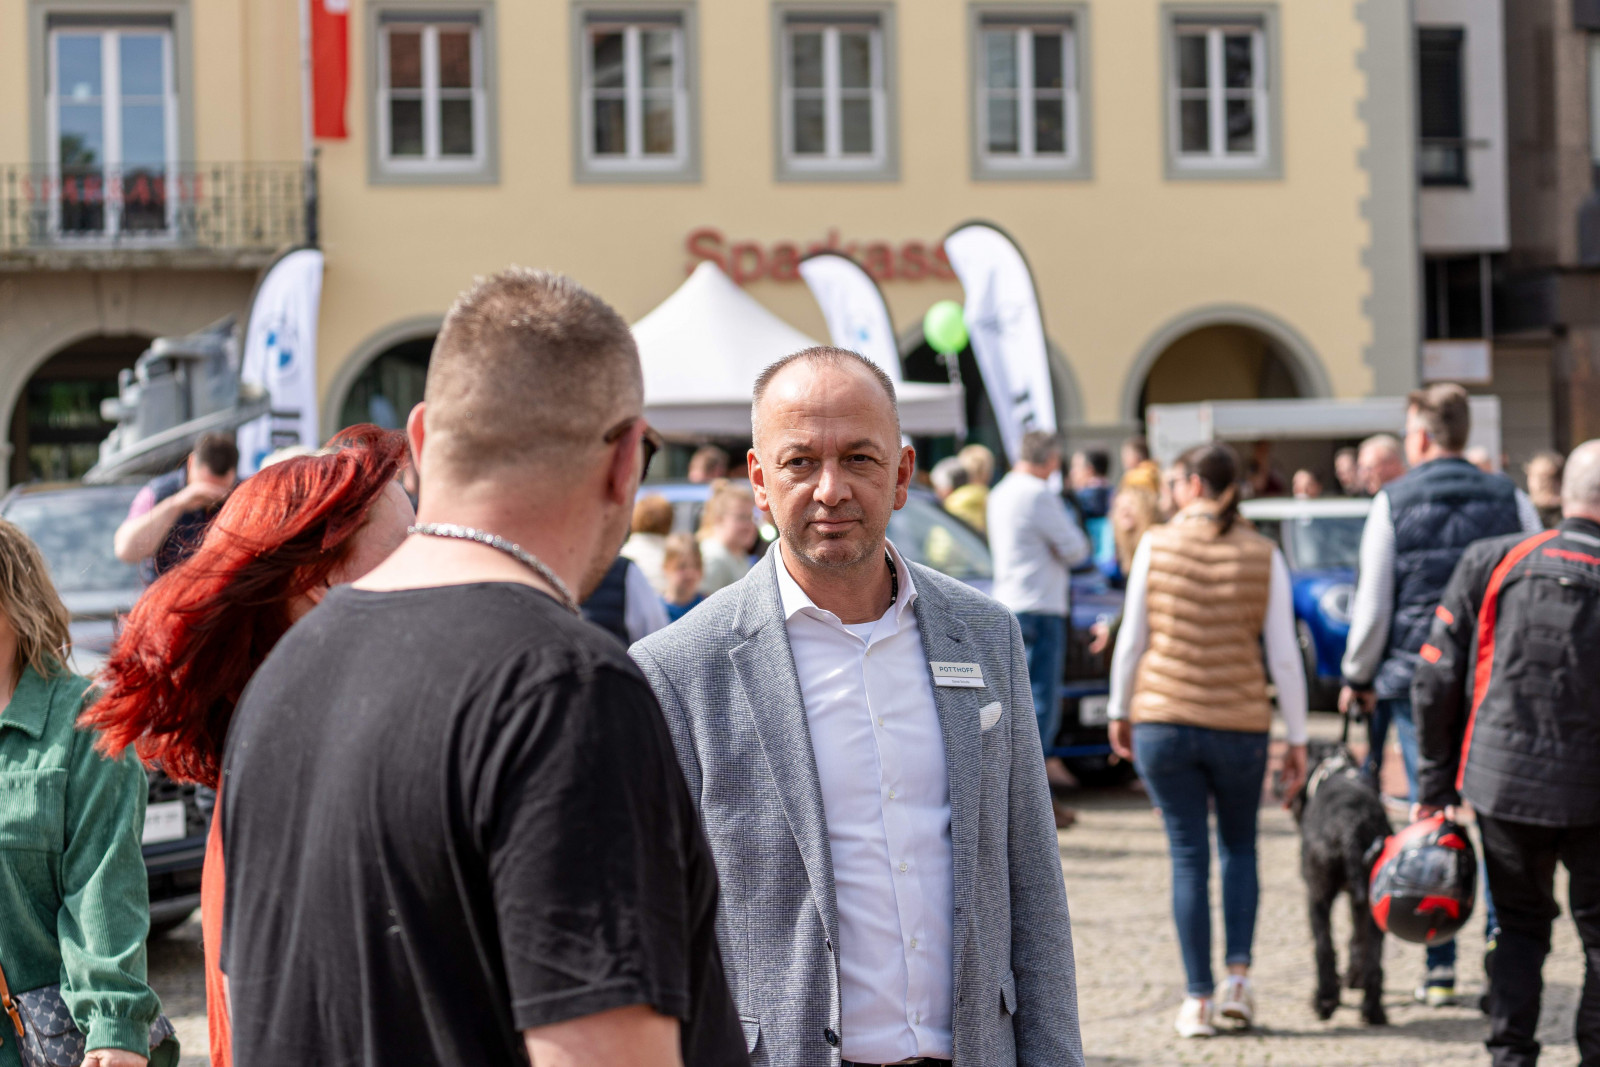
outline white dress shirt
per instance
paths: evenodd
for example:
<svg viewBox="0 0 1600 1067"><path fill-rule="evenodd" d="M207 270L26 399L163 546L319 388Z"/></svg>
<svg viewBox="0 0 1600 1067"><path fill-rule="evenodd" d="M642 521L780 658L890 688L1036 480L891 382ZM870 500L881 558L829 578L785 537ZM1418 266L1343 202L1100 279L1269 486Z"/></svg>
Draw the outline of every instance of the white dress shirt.
<svg viewBox="0 0 1600 1067"><path fill-rule="evenodd" d="M994 578L992 597L1016 613L1032 613L1067 616L1069 607L1070 569L1088 557L1090 547L1086 536L1069 514L1062 497L1044 480L1019 470L1012 470L990 491L987 508L987 533L993 558Z"/></svg>
<svg viewBox="0 0 1600 1067"><path fill-rule="evenodd" d="M910 570L890 545L898 582L898 600L875 622L850 625L815 605L794 580L780 554L776 570L787 633L806 713L817 766L833 864L839 924L838 954L841 991L841 1054L846 1060L876 1064L923 1056L952 1057L953 943L953 868L950 795L944 745L928 664L913 608L916 593Z"/></svg>
<svg viewBox="0 0 1600 1067"><path fill-rule="evenodd" d="M1281 549L1272 548L1268 602L1262 633L1269 675L1277 691L1277 703L1289 744L1306 743L1308 703L1302 656L1297 637L1292 600L1292 582ZM1108 718L1115 720L1126 718L1135 686L1138 662L1148 648L1150 636L1146 606L1150 561L1150 538L1143 538L1132 561L1126 588L1123 618L1117 634L1111 670Z"/></svg>

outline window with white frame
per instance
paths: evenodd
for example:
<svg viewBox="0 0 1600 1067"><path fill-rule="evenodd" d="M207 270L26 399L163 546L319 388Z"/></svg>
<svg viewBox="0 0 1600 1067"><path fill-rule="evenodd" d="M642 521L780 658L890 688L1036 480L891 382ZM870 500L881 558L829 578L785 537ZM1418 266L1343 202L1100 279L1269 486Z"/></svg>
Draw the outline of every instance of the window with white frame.
<svg viewBox="0 0 1600 1067"><path fill-rule="evenodd" d="M1236 170L1262 167L1269 159L1269 88L1266 37L1260 20L1201 22L1184 19L1174 23L1171 56L1169 116L1171 155L1180 170Z"/></svg>
<svg viewBox="0 0 1600 1067"><path fill-rule="evenodd" d="M1013 19L986 18L981 25L978 122L983 163L994 169L1059 169L1071 165L1078 153L1078 101L1076 39L1071 20L1023 23Z"/></svg>
<svg viewBox="0 0 1600 1067"><path fill-rule="evenodd" d="M170 28L145 25L99 27L75 24L50 29L47 96L48 162L50 173L49 223L51 232L61 237L159 237L170 230L176 205L177 151L177 102L173 72L173 43Z"/></svg>
<svg viewBox="0 0 1600 1067"><path fill-rule="evenodd" d="M670 172L683 170L689 158L689 97L687 85L685 34L681 15L667 13L647 19L594 16L585 25L581 63L581 136L584 165L592 174Z"/></svg>
<svg viewBox="0 0 1600 1067"><path fill-rule="evenodd" d="M392 173L445 174L477 171L483 167L486 156L486 110L480 25L471 21L425 21L385 17L380 28L378 54L378 153L383 169Z"/></svg>
<svg viewBox="0 0 1600 1067"><path fill-rule="evenodd" d="M877 18L846 21L790 16L784 26L781 97L783 162L791 172L872 170L883 167L887 157L887 115L882 26Z"/></svg>

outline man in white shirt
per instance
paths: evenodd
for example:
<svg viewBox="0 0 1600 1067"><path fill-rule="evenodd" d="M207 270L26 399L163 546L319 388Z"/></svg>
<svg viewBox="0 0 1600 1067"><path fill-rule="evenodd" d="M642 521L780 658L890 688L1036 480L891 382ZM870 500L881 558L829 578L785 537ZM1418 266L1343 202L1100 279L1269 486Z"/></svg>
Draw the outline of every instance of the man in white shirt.
<svg viewBox="0 0 1600 1067"><path fill-rule="evenodd" d="M1052 434L1034 430L1023 437L1018 461L990 493L987 511L987 527L994 568L993 596L1017 615L1026 649L1033 703L1040 737L1046 750L1051 749L1060 725L1060 694L1068 634L1071 568L1087 558L1091 549L1084 533L1073 520L1057 490L1051 486L1060 468L1061 441Z"/></svg>
<svg viewBox="0 0 1600 1067"><path fill-rule="evenodd" d="M759 505L771 513L780 541L745 577L631 650L661 700L686 779L716 856L722 889L718 932L753 1064L801 1067L957 1062L990 1066L1082 1067L1070 923L1020 634L1010 612L958 581L904 559L886 538L889 516L906 502L915 453L902 445L892 383L873 363L845 350L817 347L781 360L756 381L749 472Z"/></svg>

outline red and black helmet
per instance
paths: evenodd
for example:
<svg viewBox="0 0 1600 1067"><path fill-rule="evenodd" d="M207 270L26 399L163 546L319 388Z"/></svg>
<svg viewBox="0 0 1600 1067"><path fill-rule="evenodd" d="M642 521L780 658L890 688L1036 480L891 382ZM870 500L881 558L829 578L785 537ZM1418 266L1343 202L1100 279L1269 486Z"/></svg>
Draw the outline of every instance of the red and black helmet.
<svg viewBox="0 0 1600 1067"><path fill-rule="evenodd" d="M1416 822L1388 838L1372 869L1370 884L1371 914L1380 928L1402 939L1431 946L1451 940L1464 925L1474 908L1477 871L1477 857L1466 831L1441 813Z"/></svg>

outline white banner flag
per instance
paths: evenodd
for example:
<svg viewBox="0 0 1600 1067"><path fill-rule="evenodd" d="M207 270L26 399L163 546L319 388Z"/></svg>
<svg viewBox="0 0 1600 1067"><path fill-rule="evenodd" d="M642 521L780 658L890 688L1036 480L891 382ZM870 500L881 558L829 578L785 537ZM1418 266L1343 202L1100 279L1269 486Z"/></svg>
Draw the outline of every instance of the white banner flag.
<svg viewBox="0 0 1600 1067"><path fill-rule="evenodd" d="M965 291L964 316L972 348L992 407L996 415L1007 455L1013 463L1017 460L1023 435L1032 430L1055 432L1057 424L1045 336L1033 278L1024 257L1006 234L991 225L973 222L956 230L944 240L944 250Z"/></svg>
<svg viewBox="0 0 1600 1067"><path fill-rule="evenodd" d="M297 443L314 447L320 444L316 372L316 346L324 254L314 249L300 249L284 255L274 264L258 288L249 316L240 374L241 380L267 389L273 413L242 426L237 434L241 477L255 472L263 459L275 449Z"/></svg>
<svg viewBox="0 0 1600 1067"><path fill-rule="evenodd" d="M808 256L799 263L799 271L821 307L833 345L864 355L884 370L895 384L903 381L898 347L889 313L877 284L854 259L836 252L825 251Z"/></svg>

